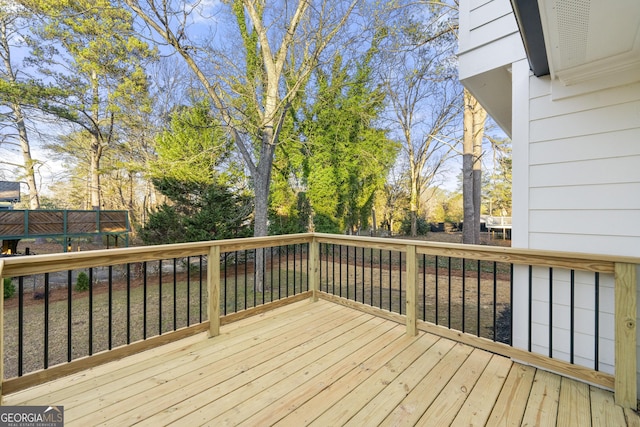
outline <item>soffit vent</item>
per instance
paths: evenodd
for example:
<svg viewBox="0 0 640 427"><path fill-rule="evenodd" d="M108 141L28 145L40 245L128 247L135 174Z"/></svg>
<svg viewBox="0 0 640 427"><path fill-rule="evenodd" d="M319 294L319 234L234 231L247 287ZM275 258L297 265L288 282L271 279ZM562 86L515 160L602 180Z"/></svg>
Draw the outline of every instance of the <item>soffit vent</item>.
<svg viewBox="0 0 640 427"><path fill-rule="evenodd" d="M588 41L591 4L591 0L560 0L555 2L555 7L556 11L559 47L562 60L562 68L572 67L586 62Z"/></svg>

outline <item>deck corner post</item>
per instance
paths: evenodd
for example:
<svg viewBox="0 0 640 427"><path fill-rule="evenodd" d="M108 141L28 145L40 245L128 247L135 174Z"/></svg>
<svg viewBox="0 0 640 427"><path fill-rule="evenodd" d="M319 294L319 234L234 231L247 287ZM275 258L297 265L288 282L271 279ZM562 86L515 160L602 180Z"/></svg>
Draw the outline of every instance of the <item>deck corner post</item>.
<svg viewBox="0 0 640 427"><path fill-rule="evenodd" d="M209 250L207 262L207 278L208 300L209 333L209 337L213 337L219 335L220 331L220 246L216 245L212 245Z"/></svg>
<svg viewBox="0 0 640 427"><path fill-rule="evenodd" d="M312 302L317 302L319 298L318 295L320 280L320 256L319 243L314 236L309 244L309 250L308 259L310 275L308 281L309 279L309 288L312 292L311 298Z"/></svg>
<svg viewBox="0 0 640 427"><path fill-rule="evenodd" d="M416 249L416 245L407 245L406 250L406 267L407 279L406 302L406 332L408 336L417 336L417 317L418 289L417 285L418 279L418 266Z"/></svg>
<svg viewBox="0 0 640 427"><path fill-rule="evenodd" d="M636 349L637 333L636 329L637 291L637 276L636 265L616 262L615 267L615 403L625 408L637 409L637 391L636 378L637 374Z"/></svg>

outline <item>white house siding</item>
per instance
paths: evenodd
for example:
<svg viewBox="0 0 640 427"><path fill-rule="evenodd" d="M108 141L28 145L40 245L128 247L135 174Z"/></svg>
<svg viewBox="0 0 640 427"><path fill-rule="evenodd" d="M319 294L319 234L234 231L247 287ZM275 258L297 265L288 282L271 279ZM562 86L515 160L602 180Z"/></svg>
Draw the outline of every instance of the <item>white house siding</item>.
<svg viewBox="0 0 640 427"><path fill-rule="evenodd" d="M531 248L632 256L640 256L640 82L567 98L552 100L551 85L548 81L546 85L535 84L537 92L532 91L530 100L529 159L529 244ZM540 92L545 87L549 90Z"/></svg>
<svg viewBox="0 0 640 427"><path fill-rule="evenodd" d="M550 78L531 78L529 108L527 187L514 179L514 191L524 191L528 199L527 225L526 248L631 256L640 257L640 82L564 97L554 96ZM613 281L612 276L600 276L600 370L613 373L614 360ZM575 362L593 367L593 314L589 313L588 299L593 293L589 284L576 287L576 294L584 305L576 307L576 324L583 328L574 333L576 357ZM534 276L534 317L538 316L532 335L534 351L548 355L548 279L542 271ZM556 302L555 295L566 295L568 284L564 280L554 290L553 342L559 346L553 356L566 360L565 348L568 338L567 307L560 301ZM567 272L554 271L554 276L567 276ZM574 87L572 91L579 93L579 87ZM514 241L514 245L522 246L520 242ZM637 379L640 387L640 374Z"/></svg>
<svg viewBox="0 0 640 427"><path fill-rule="evenodd" d="M508 0L467 0L460 4L460 43L459 64L461 81L480 101L490 114L510 108L513 113L509 119L496 120L513 139L513 247L640 257L640 74L630 70L602 81L591 81L566 87L547 76L538 78L532 75ZM570 349L570 271L553 269L553 304L549 304L549 269L534 267L532 271L531 349L542 354L549 355L549 308L552 312L552 357L568 361ZM593 368L595 361L595 274L575 271L574 281L575 299L573 340L574 344L574 363ZM610 373L614 371L614 279L612 275L599 275L599 370ZM529 347L529 267L517 265L514 269L514 328L513 345L525 349ZM509 93L509 105L504 105L504 93ZM509 70L508 76L495 70Z"/></svg>
<svg viewBox="0 0 640 427"><path fill-rule="evenodd" d="M496 0L474 0L461 3L460 11L459 54L471 50L472 50L487 44L494 43L498 40L507 36L518 32L517 25L513 16L513 12L508 1Z"/></svg>
<svg viewBox="0 0 640 427"><path fill-rule="evenodd" d="M471 0L460 4L460 20L458 60L459 64L459 78L487 110L497 123L510 135L512 126L510 67L513 62L525 58L525 54L515 18L509 2L504 0Z"/></svg>

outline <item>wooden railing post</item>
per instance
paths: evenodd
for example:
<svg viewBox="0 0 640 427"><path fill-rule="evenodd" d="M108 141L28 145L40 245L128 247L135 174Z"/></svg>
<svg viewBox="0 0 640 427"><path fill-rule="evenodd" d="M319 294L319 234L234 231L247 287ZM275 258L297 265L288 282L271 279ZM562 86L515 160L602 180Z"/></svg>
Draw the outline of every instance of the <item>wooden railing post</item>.
<svg viewBox="0 0 640 427"><path fill-rule="evenodd" d="M637 391L636 372L637 368L636 355L636 336L637 282L636 265L624 263L615 263L615 403L626 408L637 409Z"/></svg>
<svg viewBox="0 0 640 427"><path fill-rule="evenodd" d="M417 290L418 274L416 247L415 245L407 245L406 252L406 267L407 279L406 302L406 332L408 336L417 336L417 318L418 294Z"/></svg>
<svg viewBox="0 0 640 427"><path fill-rule="evenodd" d="M320 250L318 241L314 237L309 244L309 252L308 257L309 269L310 275L308 279L309 281L309 289L313 292L311 297L313 302L318 302L318 294L320 282Z"/></svg>
<svg viewBox="0 0 640 427"><path fill-rule="evenodd" d="M219 335L220 327L220 248L218 245L210 246L207 262L207 278L208 300L209 333L209 337L213 337Z"/></svg>

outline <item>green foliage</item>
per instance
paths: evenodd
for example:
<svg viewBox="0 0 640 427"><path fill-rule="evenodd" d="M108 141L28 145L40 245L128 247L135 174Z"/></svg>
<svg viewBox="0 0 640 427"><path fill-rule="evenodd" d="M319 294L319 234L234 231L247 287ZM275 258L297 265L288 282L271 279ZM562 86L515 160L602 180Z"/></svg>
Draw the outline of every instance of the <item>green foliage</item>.
<svg viewBox="0 0 640 427"><path fill-rule="evenodd" d="M281 204L279 209L272 208L269 214L270 221L269 230L269 234L276 235L302 233L310 231L313 226L312 219L312 211L309 201L304 192L300 192L297 196L297 201L295 205Z"/></svg>
<svg viewBox="0 0 640 427"><path fill-rule="evenodd" d="M67 175L85 183L82 205L87 206L86 193L89 187L90 207L111 207L102 201L104 184L112 171L125 163L113 151L129 143L127 134L142 127L151 108L145 66L155 58L155 52L135 34L131 12L109 0L84 0L64 1L32 0L24 3L34 17L29 24L29 31L25 38L31 49L24 61L35 76L34 81L42 81L48 84L30 84L26 103L48 114L62 119L74 127L74 132L59 132L59 137L47 144L47 148L54 148L68 169ZM110 164L103 164L103 160L111 155ZM122 176L122 168L112 175ZM117 200L122 203L123 193Z"/></svg>
<svg viewBox="0 0 640 427"><path fill-rule="evenodd" d="M503 140L492 140L492 146L494 154L493 170L489 174L484 174L483 187L482 189L486 212L494 216L510 216L512 208L512 168L511 145L510 140L507 139Z"/></svg>
<svg viewBox="0 0 640 427"><path fill-rule="evenodd" d="M183 182L195 182L205 184L212 184L217 178L216 170L227 159L231 150L231 145L218 121L211 116L211 107L207 101L200 101L189 107L181 107L172 113L169 129L161 133L156 139L157 159L151 163L151 175L157 178L161 177Z"/></svg>
<svg viewBox="0 0 640 427"><path fill-rule="evenodd" d="M16 291L16 288L13 282L12 278L6 277L4 279L3 277L4 293L4 299L8 299L14 296Z"/></svg>
<svg viewBox="0 0 640 427"><path fill-rule="evenodd" d="M418 216L416 222L417 226L416 227L416 231L417 235L423 236L427 234L430 230L430 226L424 217ZM403 219L401 223L400 232L405 235L411 235L411 215L406 215Z"/></svg>
<svg viewBox="0 0 640 427"><path fill-rule="evenodd" d="M169 198L174 204L163 204L156 211L151 213L148 221L139 231L139 235L145 244L164 244L197 241L202 241L251 236L252 230L250 226L251 201L248 195L234 193L221 183L206 184L194 182L184 182L169 178L154 179L154 184L158 190Z"/></svg>
<svg viewBox="0 0 640 427"><path fill-rule="evenodd" d="M283 212L296 203L295 193L304 192L312 208L314 230L321 232L342 232L360 227L367 227L376 194L384 185L386 175L398 152L398 145L387 138L385 131L376 126L384 104L384 93L372 83L370 63L378 48L375 41L370 50L355 64L344 64L340 55L335 59L330 70L317 70L315 74L317 93L307 99L307 104L300 107L300 119L296 116L283 128L300 136L287 140L282 137L275 163L278 173L274 174L271 203ZM349 69L356 70L350 75Z"/></svg>
<svg viewBox="0 0 640 427"><path fill-rule="evenodd" d="M79 292L83 292L89 290L90 286L89 279L88 275L83 271L79 273L77 277L75 286L75 290Z"/></svg>

